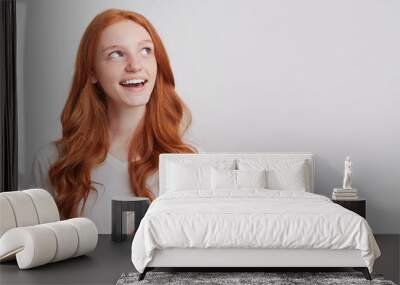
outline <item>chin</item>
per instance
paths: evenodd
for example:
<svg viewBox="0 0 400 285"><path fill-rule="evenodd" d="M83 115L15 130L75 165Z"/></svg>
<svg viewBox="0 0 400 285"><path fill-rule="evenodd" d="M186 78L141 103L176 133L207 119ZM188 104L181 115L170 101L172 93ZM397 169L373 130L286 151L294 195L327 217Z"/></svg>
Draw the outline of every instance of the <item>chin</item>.
<svg viewBox="0 0 400 285"><path fill-rule="evenodd" d="M135 106L139 106L146 105L148 103L149 99L150 98L136 98L132 99L125 103L128 104L128 105L133 107Z"/></svg>

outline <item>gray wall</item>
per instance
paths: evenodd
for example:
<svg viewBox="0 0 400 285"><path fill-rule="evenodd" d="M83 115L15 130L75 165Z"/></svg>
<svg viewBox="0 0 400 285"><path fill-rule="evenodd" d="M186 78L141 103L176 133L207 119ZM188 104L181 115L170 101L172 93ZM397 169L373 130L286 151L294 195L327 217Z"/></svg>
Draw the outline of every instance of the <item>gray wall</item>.
<svg viewBox="0 0 400 285"><path fill-rule="evenodd" d="M25 182L35 151L42 145L60 136L59 116L65 102L72 76L76 50L84 28L97 13L107 8L127 8L144 14L158 30L168 50L176 79L178 92L189 106L193 114L192 136L205 151L236 152L310 151L316 154L316 192L329 196L333 187L340 186L345 155L352 156L354 163L353 173L354 185L367 200L367 218L376 233L400 233L399 147L400 143L400 59L400 1L357 0L249 1L148 0L144 1L56 1L52 0L18 1L18 16L19 33L20 80L21 144L20 173L22 186Z"/></svg>

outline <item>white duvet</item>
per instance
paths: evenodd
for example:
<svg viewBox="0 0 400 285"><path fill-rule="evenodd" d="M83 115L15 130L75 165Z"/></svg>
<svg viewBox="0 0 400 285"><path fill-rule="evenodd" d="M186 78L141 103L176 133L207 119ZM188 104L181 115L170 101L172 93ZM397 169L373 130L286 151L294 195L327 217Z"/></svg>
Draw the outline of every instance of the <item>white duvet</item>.
<svg viewBox="0 0 400 285"><path fill-rule="evenodd" d="M288 248L317 249L359 249L367 267L371 273L374 261L381 254L369 226L365 219L354 213L334 203L326 197L306 192L252 189L240 189L242 190L213 192L205 191L183 191L167 193L154 200L140 224L132 244L132 261L136 269L141 273L152 258L154 249L175 248Z"/></svg>

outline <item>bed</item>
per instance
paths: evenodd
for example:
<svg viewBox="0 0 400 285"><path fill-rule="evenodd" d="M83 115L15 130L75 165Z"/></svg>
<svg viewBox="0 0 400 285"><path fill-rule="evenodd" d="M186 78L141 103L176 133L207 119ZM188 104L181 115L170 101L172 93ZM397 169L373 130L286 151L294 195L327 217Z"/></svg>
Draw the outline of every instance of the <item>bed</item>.
<svg viewBox="0 0 400 285"><path fill-rule="evenodd" d="M364 218L334 203L328 198L314 193L314 160L312 153L203 153L201 154L161 154L159 166L159 197L153 201L135 234L132 244L132 262L140 274L139 280L143 279L148 271L155 268L190 267L229 267L244 271L248 268L293 267L350 267L362 271L366 279L370 279L374 261L381 254L369 226Z"/></svg>

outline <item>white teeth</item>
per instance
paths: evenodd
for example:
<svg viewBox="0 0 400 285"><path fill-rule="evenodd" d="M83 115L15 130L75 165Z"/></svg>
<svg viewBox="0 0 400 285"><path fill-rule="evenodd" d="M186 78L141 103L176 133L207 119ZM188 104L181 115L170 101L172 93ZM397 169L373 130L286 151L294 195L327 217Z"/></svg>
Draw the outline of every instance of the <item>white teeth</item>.
<svg viewBox="0 0 400 285"><path fill-rule="evenodd" d="M134 84L143 83L146 81L143 79L130 79L132 80L127 80L122 82L122 84Z"/></svg>

